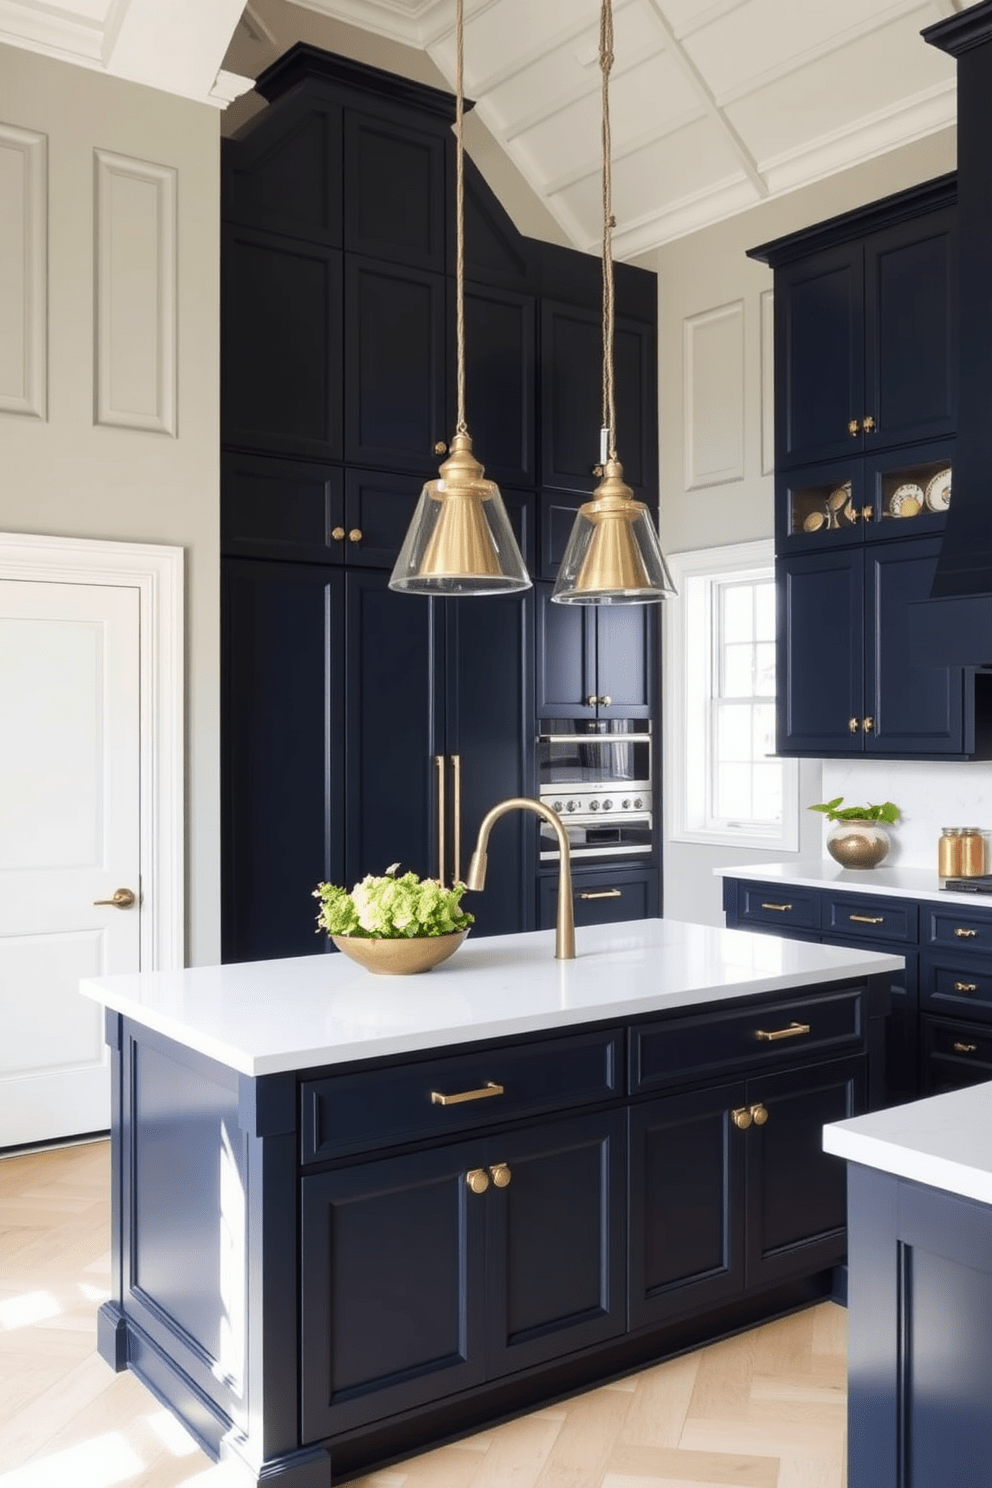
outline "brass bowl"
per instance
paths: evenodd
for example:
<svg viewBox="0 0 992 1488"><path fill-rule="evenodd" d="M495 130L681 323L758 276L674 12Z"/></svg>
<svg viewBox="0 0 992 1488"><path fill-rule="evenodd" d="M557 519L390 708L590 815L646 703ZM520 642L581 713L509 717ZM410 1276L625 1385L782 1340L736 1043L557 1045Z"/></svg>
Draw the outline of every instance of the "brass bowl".
<svg viewBox="0 0 992 1488"><path fill-rule="evenodd" d="M454 954L468 935L467 929L442 935L408 938L372 939L332 934L330 938L337 949L376 975L409 975L428 971Z"/></svg>

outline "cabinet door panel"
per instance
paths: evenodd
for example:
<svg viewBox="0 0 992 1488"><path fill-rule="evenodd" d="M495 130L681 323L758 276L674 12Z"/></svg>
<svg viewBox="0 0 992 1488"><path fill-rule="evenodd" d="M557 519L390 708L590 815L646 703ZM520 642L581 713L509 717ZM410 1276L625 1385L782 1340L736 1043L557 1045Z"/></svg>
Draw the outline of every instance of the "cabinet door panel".
<svg viewBox="0 0 992 1488"><path fill-rule="evenodd" d="M474 1194L468 1187L465 1173L479 1162L480 1145L465 1144L305 1178L302 1183L302 1293L308 1300L302 1316L302 1438L306 1442L425 1403L479 1382L484 1377L482 1268L487 1195Z"/></svg>
<svg viewBox="0 0 992 1488"><path fill-rule="evenodd" d="M345 428L346 456L349 461L433 476L436 465L435 444L444 437L444 353L445 313L443 276L349 256L345 276L345 312L347 381L345 387Z"/></svg>
<svg viewBox="0 0 992 1488"><path fill-rule="evenodd" d="M447 130L440 119L435 131L416 128L413 114L384 104L375 116L349 110L345 116L344 145L345 175L345 246L351 251L443 273L445 269Z"/></svg>
<svg viewBox="0 0 992 1488"><path fill-rule="evenodd" d="M489 1296L488 1373L493 1376L524 1368L620 1334L625 1326L623 1230L625 1172L623 1115L619 1111L550 1124L489 1141L489 1162L508 1164L512 1178L507 1188L491 1188L487 1195Z"/></svg>
<svg viewBox="0 0 992 1488"><path fill-rule="evenodd" d="M504 290L471 286L465 291L466 385L466 418L476 454L491 480L532 486L536 480L535 431L535 299ZM455 365L451 365L450 407L456 408Z"/></svg>
<svg viewBox="0 0 992 1488"><path fill-rule="evenodd" d="M343 519L342 473L339 467L239 453L225 453L222 457L221 501L221 548L225 556L258 557L340 564L344 557L344 545L330 535Z"/></svg>
<svg viewBox="0 0 992 1488"><path fill-rule="evenodd" d="M865 1108L865 1060L857 1058L792 1070L747 1081L747 1104L760 1104L768 1112L765 1125L752 1125L747 1132L747 1286L765 1285L832 1266L844 1259L846 1240L846 1166L843 1161L822 1151L822 1125L860 1114Z"/></svg>
<svg viewBox="0 0 992 1488"><path fill-rule="evenodd" d="M344 561L350 566L392 569L412 518L423 486L423 480L418 476L352 469L345 473L345 517L346 537L334 545L343 551ZM425 467L424 478L430 478L430 469Z"/></svg>
<svg viewBox="0 0 992 1488"><path fill-rule="evenodd" d="M611 698L611 703L599 705L598 717L649 717L652 711L654 694L655 642L659 617L659 605L648 604L595 607L597 646L596 694Z"/></svg>
<svg viewBox="0 0 992 1488"><path fill-rule="evenodd" d="M866 736L865 747L869 753L920 755L961 753L964 749L963 676L962 669L918 665L915 660L914 633L925 613L914 605L928 600L941 539L927 538L875 546L866 557L867 623L875 641L866 658L865 709L871 712L870 699L874 699L875 730Z"/></svg>
<svg viewBox="0 0 992 1488"><path fill-rule="evenodd" d="M368 874L379 875L394 861L426 878L436 872L436 805L432 760L440 730L440 697L431 682L440 652L432 603L427 597L398 594L388 588L388 573L368 570L347 574L347 670L345 715L346 841L346 887Z"/></svg>
<svg viewBox="0 0 992 1488"><path fill-rule="evenodd" d="M573 873L573 894L575 926L611 923L657 917L660 913L659 870L655 868L628 869ZM539 882L539 929L553 929L556 923L558 894L558 877L544 875Z"/></svg>
<svg viewBox="0 0 992 1488"><path fill-rule="evenodd" d="M780 754L862 753L864 618L862 597L864 564L862 551L843 550L780 560L776 566L778 615L777 620L777 674L778 678L777 747ZM852 733L848 722L857 718L859 730Z"/></svg>
<svg viewBox="0 0 992 1488"><path fill-rule="evenodd" d="M864 440L868 449L954 433L956 418L957 351L956 320L956 211L948 209L871 236L865 242L866 410L874 415L876 427Z"/></svg>
<svg viewBox="0 0 992 1488"><path fill-rule="evenodd" d="M717 1304L742 1290L744 1270L744 1232L742 1218L743 1134L732 1124L731 1111L744 1104L744 1086L741 1082L691 1094L663 1098L630 1108L630 1159L629 1312L632 1329Z"/></svg>
<svg viewBox="0 0 992 1488"><path fill-rule="evenodd" d="M311 890L323 878L339 882L344 868L340 755L332 749L339 721L344 624L342 574L322 567L226 559L223 580L222 643L224 688L222 720L223 798L223 959L228 962L315 954L325 949L325 941L314 933L315 911Z"/></svg>
<svg viewBox="0 0 992 1488"><path fill-rule="evenodd" d="M847 425L867 412L864 405L863 328L863 252L860 242L819 253L775 273L776 465L780 470L792 465L841 457L861 448L861 438L852 438Z"/></svg>
<svg viewBox="0 0 992 1488"><path fill-rule="evenodd" d="M542 718L594 718L597 707L586 700L596 694L596 618L590 606L554 604L551 599L552 585L538 585L537 608L537 715Z"/></svg>

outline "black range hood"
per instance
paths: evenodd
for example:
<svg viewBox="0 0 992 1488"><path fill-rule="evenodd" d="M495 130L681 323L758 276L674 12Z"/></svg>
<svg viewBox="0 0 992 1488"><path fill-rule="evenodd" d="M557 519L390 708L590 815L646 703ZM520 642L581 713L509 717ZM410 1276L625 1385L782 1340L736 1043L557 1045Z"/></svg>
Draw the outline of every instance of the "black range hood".
<svg viewBox="0 0 992 1488"><path fill-rule="evenodd" d="M927 614L926 659L944 664L992 668L992 147L992 0L986 0L923 31L923 39L957 60L958 169L960 340L958 436L954 456L953 492Z"/></svg>

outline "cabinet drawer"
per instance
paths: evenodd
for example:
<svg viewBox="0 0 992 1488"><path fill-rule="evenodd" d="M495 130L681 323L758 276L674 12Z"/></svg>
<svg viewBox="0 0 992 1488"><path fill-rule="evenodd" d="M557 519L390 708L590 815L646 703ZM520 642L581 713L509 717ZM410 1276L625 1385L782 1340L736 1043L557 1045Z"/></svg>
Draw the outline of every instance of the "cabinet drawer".
<svg viewBox="0 0 992 1488"><path fill-rule="evenodd" d="M992 1030L978 1025L926 1017L922 1020L923 1040L923 1094L928 1095L992 1080Z"/></svg>
<svg viewBox="0 0 992 1488"><path fill-rule="evenodd" d="M649 1024L632 1028L630 1079L631 1092L652 1090L675 1079L733 1065L745 1066L770 1060L794 1060L814 1052L858 1049L864 1042L864 988L856 987L835 994L726 1012L711 1011L689 1018Z"/></svg>
<svg viewBox="0 0 992 1488"><path fill-rule="evenodd" d="M302 1162L309 1163L360 1151L493 1125L512 1118L600 1101L622 1093L622 1030L613 1029L568 1038L423 1061L359 1073L305 1081L302 1085Z"/></svg>
<svg viewBox="0 0 992 1488"><path fill-rule="evenodd" d="M824 937L835 936L861 941L867 938L888 943L916 943L918 935L918 907L916 902L866 897L845 893L824 895L822 929Z"/></svg>
<svg viewBox="0 0 992 1488"><path fill-rule="evenodd" d="M978 912L970 912L955 906L947 909L930 908L927 942L935 946L953 947L956 953L982 953L992 957L992 916Z"/></svg>
<svg viewBox="0 0 992 1488"><path fill-rule="evenodd" d="M951 955L942 956L939 952L924 952L921 982L921 1005L932 1011L950 1013L961 1016L992 1020L992 964Z"/></svg>
<svg viewBox="0 0 992 1488"><path fill-rule="evenodd" d="M780 885L741 883L739 887L739 923L742 928L755 924L771 926L787 936L793 929L814 930L819 929L819 895L814 891L799 889L792 885Z"/></svg>

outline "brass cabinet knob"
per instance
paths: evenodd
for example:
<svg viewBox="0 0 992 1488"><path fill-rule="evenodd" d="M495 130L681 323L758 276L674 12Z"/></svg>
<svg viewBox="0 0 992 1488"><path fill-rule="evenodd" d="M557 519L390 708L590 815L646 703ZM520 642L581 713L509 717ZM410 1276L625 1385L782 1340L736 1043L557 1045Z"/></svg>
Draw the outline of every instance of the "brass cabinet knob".
<svg viewBox="0 0 992 1488"><path fill-rule="evenodd" d="M498 1188L505 1188L510 1184L512 1176L511 1170L506 1163L498 1163L490 1166L489 1171L494 1185Z"/></svg>
<svg viewBox="0 0 992 1488"><path fill-rule="evenodd" d="M361 529L356 527L351 529L348 533L348 540L353 543L357 543L361 541L363 537L363 533Z"/></svg>
<svg viewBox="0 0 992 1488"><path fill-rule="evenodd" d="M868 505L862 508L860 512L860 517L863 522L868 522L872 520L873 516L873 506Z"/></svg>
<svg viewBox="0 0 992 1488"><path fill-rule="evenodd" d="M874 431L875 427L875 419L870 415L866 415L863 420L862 423L863 432L870 433Z"/></svg>
<svg viewBox="0 0 992 1488"><path fill-rule="evenodd" d="M595 707L599 700L597 695L588 695L586 698L586 705L590 707Z"/></svg>
<svg viewBox="0 0 992 1488"><path fill-rule="evenodd" d="M761 1126L767 1123L769 1116L767 1109L760 1103L755 1103L750 1108L750 1113L756 1126Z"/></svg>
<svg viewBox="0 0 992 1488"><path fill-rule="evenodd" d="M602 695L599 700L601 706L608 707L612 705L612 697L609 695Z"/></svg>
<svg viewBox="0 0 992 1488"><path fill-rule="evenodd" d="M736 1127L744 1131L751 1126L753 1119L752 1111L746 1107L742 1107L732 1110L731 1117Z"/></svg>
<svg viewBox="0 0 992 1488"><path fill-rule="evenodd" d="M335 526L332 530L330 535L333 540L337 542L343 541L346 535L345 529L341 526Z"/></svg>
<svg viewBox="0 0 992 1488"><path fill-rule="evenodd" d="M859 419L853 419L849 421L848 426L849 434L853 437L857 437L860 431Z"/></svg>
<svg viewBox="0 0 992 1488"><path fill-rule="evenodd" d="M861 720L856 717L850 717L848 725L849 731L852 735L858 733L861 726Z"/></svg>
<svg viewBox="0 0 992 1488"><path fill-rule="evenodd" d="M440 455L447 452L447 445L445 441L438 441L434 443L433 452L436 455Z"/></svg>
<svg viewBox="0 0 992 1488"><path fill-rule="evenodd" d="M482 1194L488 1189L490 1181L489 1175L483 1167L468 1171L466 1178L466 1182L471 1191L476 1194Z"/></svg>
<svg viewBox="0 0 992 1488"><path fill-rule="evenodd" d="M93 901L94 905L102 906L107 905L123 909L133 907L136 902L136 894L128 888L121 888L116 890L111 898Z"/></svg>
<svg viewBox="0 0 992 1488"><path fill-rule="evenodd" d="M874 729L874 717L869 715L864 718L863 723L863 729L865 733L871 733Z"/></svg>

